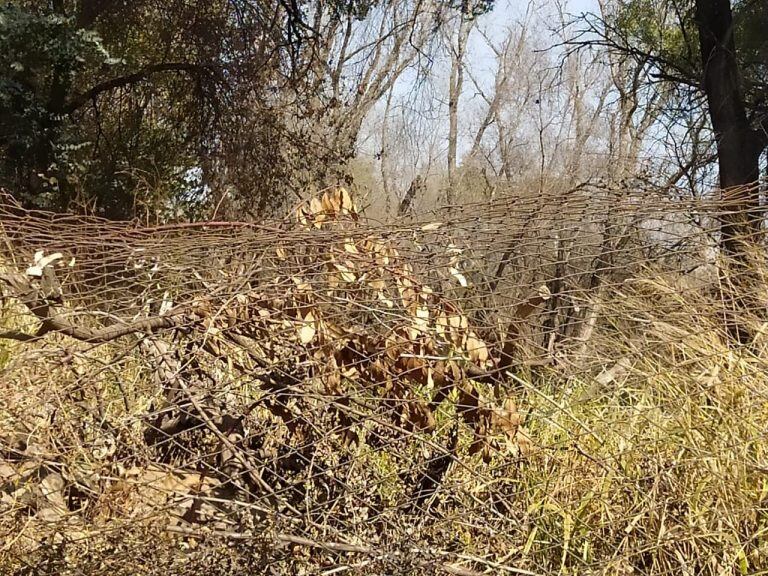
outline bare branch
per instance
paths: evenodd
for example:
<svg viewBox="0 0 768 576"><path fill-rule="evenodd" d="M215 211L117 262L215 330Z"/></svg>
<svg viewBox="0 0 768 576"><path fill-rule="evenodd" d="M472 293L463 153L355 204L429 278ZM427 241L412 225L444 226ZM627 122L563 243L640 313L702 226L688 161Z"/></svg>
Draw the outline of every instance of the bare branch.
<svg viewBox="0 0 768 576"><path fill-rule="evenodd" d="M212 71L212 67L208 65L179 62L172 63L160 63L147 66L133 73L108 80L94 86L85 92L76 95L63 106L62 113L69 115L104 93L144 81L155 74L167 72L185 72L199 74Z"/></svg>
<svg viewBox="0 0 768 576"><path fill-rule="evenodd" d="M30 341L38 339L50 332L57 332L85 342L94 343L105 343L121 337L139 332L149 332L176 327L180 324L180 315L174 315L149 318L128 323L112 325L97 329L89 328L72 324L61 314L56 314L53 306L47 302L30 280L21 274L1 273L0 280L11 288L12 295L20 300L41 322L41 326L34 335L24 333L17 331L11 331L0 333L0 338L12 339L22 341Z"/></svg>

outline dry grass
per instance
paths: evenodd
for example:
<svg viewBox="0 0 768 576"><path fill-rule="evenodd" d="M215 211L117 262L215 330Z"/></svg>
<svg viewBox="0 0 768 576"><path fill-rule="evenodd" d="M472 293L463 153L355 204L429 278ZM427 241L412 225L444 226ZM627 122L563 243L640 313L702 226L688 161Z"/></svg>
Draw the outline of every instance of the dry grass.
<svg viewBox="0 0 768 576"><path fill-rule="evenodd" d="M582 573L591 565L603 573L660 574L758 574L768 570L768 474L765 436L768 419L768 383L765 377L765 359L748 352L735 352L726 345L719 320L701 312L715 309L706 299L683 293L656 279L637 280L611 303L614 319L635 319L640 325L618 337L602 339L597 333L592 353L603 359L614 358L619 368L609 379L559 374L543 381L520 381L526 388L524 405L529 406L531 435L542 449L521 469L519 496L524 499L536 533L527 540L532 566L548 566L542 573ZM650 313L654 308L676 310L674 317Z"/></svg>
<svg viewBox="0 0 768 576"><path fill-rule="evenodd" d="M0 343L0 449L0 572L6 574L323 574L532 574L711 575L768 573L768 395L766 331L758 312L741 311L756 335L750 346L734 347L725 334L718 291L711 281L696 281L663 265L634 265L632 277L608 283L590 296L600 304L589 336L558 352L554 364L513 366L501 383L475 382L483 398L513 399L517 408L514 434L490 427L489 458L470 453L477 430L456 415L462 408L458 385L434 411L434 427L425 430L390 415L396 409L382 399L382 387L348 372L339 383L345 394L335 395L317 388L313 371L284 404L310 422L296 431L259 402L270 400L247 370L237 366L245 357L234 350L200 361L199 371L217 375L213 383L195 391L193 405L167 399L167 389L155 381L158 359L142 350L141 338L129 337L94 347L54 333L36 343ZM194 404L243 418L240 438L200 422L162 447L146 443L147 422L165 409L200 411ZM12 298L3 303L3 329L28 330L34 324ZM435 492L421 502L414 491L426 468L444 461ZM240 447L265 485L260 487L223 454ZM425 382L413 384L395 401L430 400L435 391ZM189 358L200 358L179 333L167 340ZM319 349L295 355L295 364L310 365ZM273 345L288 346L284 332L270 335ZM340 312L350 325L354 316Z"/></svg>

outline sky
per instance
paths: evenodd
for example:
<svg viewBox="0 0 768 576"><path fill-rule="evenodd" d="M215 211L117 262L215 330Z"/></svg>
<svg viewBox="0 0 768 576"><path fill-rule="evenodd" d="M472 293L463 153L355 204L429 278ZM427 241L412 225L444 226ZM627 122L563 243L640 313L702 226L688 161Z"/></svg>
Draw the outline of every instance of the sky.
<svg viewBox="0 0 768 576"><path fill-rule="evenodd" d="M487 28L491 33L500 33L512 23L522 21L529 7L529 2L525 0L496 0L493 11L483 19L483 27ZM566 14L576 16L586 13L599 13L599 5L597 0L563 0ZM539 6L535 10L542 14L550 11L554 2L545 0L532 0L532 3Z"/></svg>
<svg viewBox="0 0 768 576"><path fill-rule="evenodd" d="M542 48L549 48L561 40L555 37L549 38L541 32L557 25L557 20L553 18L555 0L495 0L493 11L478 18L477 26L470 37L470 43L467 53L467 66L471 69L474 79L479 81L488 93L492 93L497 64L496 58L486 39L486 35L497 46L506 37L510 27L520 26L525 20L527 14L535 24L529 28L536 30L533 42ZM409 101L414 87L412 74L416 72L406 73L396 86L394 94L409 102L407 106L412 109L424 108L423 117L432 117L431 126L439 132L447 131L447 88L449 69L449 62L445 60L434 64L430 69L430 81L433 85L433 90L427 90L427 100ZM464 129L474 121L471 117L478 105L482 108L484 104L474 89L469 78L465 78L465 83L461 98L462 113L459 122L459 158L463 155L471 144L471 139ZM566 16L576 16L590 12L599 13L598 0L559 0L563 3ZM380 147L374 135L379 131L371 125L373 140L359 142L361 154L373 157ZM368 121L378 123L381 116L376 115ZM430 104L429 97L434 98ZM418 138L417 132L413 137Z"/></svg>
<svg viewBox="0 0 768 576"><path fill-rule="evenodd" d="M509 0L496 0L493 10L490 14L483 16L478 25L494 40L502 40L510 26L523 23L527 16L543 25L535 27L544 29L558 25L552 17L555 12L555 0ZM482 37L475 33L471 40L468 55L471 60L470 66L481 75L486 74L490 80L495 73L495 58ZM561 0L564 5L564 15L575 17L585 13L599 13L599 7L598 0ZM536 39L544 48L559 41L554 38L550 41L546 38L540 37Z"/></svg>

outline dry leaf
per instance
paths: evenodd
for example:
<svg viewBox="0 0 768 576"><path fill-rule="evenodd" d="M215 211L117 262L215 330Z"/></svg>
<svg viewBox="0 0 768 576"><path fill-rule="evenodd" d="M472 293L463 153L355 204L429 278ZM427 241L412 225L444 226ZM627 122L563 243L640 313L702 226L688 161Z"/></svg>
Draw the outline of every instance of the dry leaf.
<svg viewBox="0 0 768 576"><path fill-rule="evenodd" d="M449 271L457 280L461 286L466 288L468 286L468 282L465 276L459 272L456 268L450 266Z"/></svg>
<svg viewBox="0 0 768 576"><path fill-rule="evenodd" d="M38 277L42 277L44 268L63 258L62 254L57 252L44 257L44 251L37 251L34 256L34 264L25 271L28 276Z"/></svg>
<svg viewBox="0 0 768 576"><path fill-rule="evenodd" d="M308 344L313 340L316 333L315 319L312 311L309 311L303 319L303 324L299 330L299 338L302 344Z"/></svg>
<svg viewBox="0 0 768 576"><path fill-rule="evenodd" d="M330 193L326 192L322 197L321 202L322 208L326 213L331 214L337 214L339 209L338 203L335 203L333 197Z"/></svg>
<svg viewBox="0 0 768 576"><path fill-rule="evenodd" d="M375 290L382 291L386 289L386 284L383 279L373 279L368 281L368 285L373 289Z"/></svg>
<svg viewBox="0 0 768 576"><path fill-rule="evenodd" d="M389 308L393 308L394 307L394 303L391 299L387 297L383 291L379 291L378 290L377 295L378 300L382 302L383 304Z"/></svg>
<svg viewBox="0 0 768 576"><path fill-rule="evenodd" d="M308 222L308 213L306 207L302 204L297 208L296 213L296 218L299 223L304 226L307 226Z"/></svg>
<svg viewBox="0 0 768 576"><path fill-rule="evenodd" d="M467 337L466 348L471 360L474 362L484 363L488 360L489 356L488 350L484 342L473 335Z"/></svg>
<svg viewBox="0 0 768 576"><path fill-rule="evenodd" d="M316 197L311 197L309 204L310 213L316 215L321 214L324 210L321 200Z"/></svg>
<svg viewBox="0 0 768 576"><path fill-rule="evenodd" d="M347 190L343 188L339 188L338 193L340 206L343 213L349 212L354 214L356 212L356 208L352 199L350 195Z"/></svg>
<svg viewBox="0 0 768 576"><path fill-rule="evenodd" d="M349 283L354 282L356 278L355 274L351 271L350 271L348 267L342 264L338 263L334 263L335 268L337 269L342 280Z"/></svg>

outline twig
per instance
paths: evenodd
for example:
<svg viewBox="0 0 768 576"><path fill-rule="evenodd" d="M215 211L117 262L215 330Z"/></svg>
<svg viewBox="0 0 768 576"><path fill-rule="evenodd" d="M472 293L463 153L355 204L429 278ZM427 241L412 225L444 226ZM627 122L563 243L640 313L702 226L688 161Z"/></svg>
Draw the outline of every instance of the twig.
<svg viewBox="0 0 768 576"><path fill-rule="evenodd" d="M343 553L356 553L385 558L388 554L367 546L351 544L343 542L319 541L293 534L279 533L273 538L284 545L294 545ZM253 534L231 531L212 530L208 531L196 530L180 526L169 526L165 528L169 532L198 537L213 536L236 540L252 540L258 537ZM482 576L482 573L456 564L423 560L418 563L423 567L435 566L447 573L456 576ZM494 564L493 567L504 570L511 573L515 573L527 576L538 576L534 573ZM490 565L492 564L479 558L467 557L465 558ZM424 550L414 549L410 552L419 553L424 553ZM437 555L446 556L450 553L439 551Z"/></svg>
<svg viewBox="0 0 768 576"><path fill-rule="evenodd" d="M19 331L13 330L0 333L0 338L22 341L31 341L36 340L51 332L57 332L87 343L104 343L138 332L149 332L176 327L180 324L180 313L149 318L122 324L114 324L98 329L93 329L72 324L67 321L60 315L51 313L53 308L42 296L37 288L24 276L20 274L1 273L0 280L10 287L14 297L18 299L41 321L41 325L35 334L29 334Z"/></svg>

